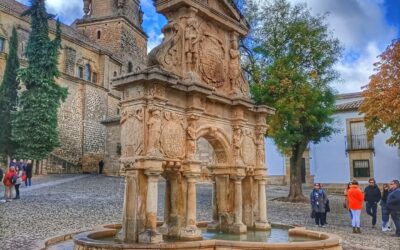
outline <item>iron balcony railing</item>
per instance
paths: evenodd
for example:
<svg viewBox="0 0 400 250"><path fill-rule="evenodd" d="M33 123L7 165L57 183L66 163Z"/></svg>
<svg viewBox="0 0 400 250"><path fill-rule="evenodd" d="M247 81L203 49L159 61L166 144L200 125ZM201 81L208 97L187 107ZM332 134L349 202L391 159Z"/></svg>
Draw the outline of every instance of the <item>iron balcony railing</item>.
<svg viewBox="0 0 400 250"><path fill-rule="evenodd" d="M363 135L356 135L346 136L346 151L357 150L373 150L374 152L374 144L373 140L368 140L368 138L366 134L361 134Z"/></svg>

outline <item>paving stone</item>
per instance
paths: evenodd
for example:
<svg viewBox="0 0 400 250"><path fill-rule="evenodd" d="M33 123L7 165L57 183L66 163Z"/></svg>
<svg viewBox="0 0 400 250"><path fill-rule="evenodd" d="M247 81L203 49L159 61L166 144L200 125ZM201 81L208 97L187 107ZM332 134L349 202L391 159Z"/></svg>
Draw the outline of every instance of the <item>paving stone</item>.
<svg viewBox="0 0 400 250"><path fill-rule="evenodd" d="M34 179L35 189L26 188L22 189L20 200L0 204L0 249L11 250L21 249L26 250L34 249L38 242L44 239L62 234L84 230L88 230L102 224L121 223L122 215L124 184L124 179L116 177L107 177L95 175L78 175L56 176L50 175L45 177ZM318 228L314 226L313 220L309 217L311 207L307 204L294 204L275 201L273 199L287 194L287 189L283 187L268 187L267 192L269 201L268 206L268 215L270 220L275 223L296 225L326 232L335 233L342 237L344 249L400 249L400 238L389 237L393 233L383 233L378 229L370 228L370 217L363 212L362 217L362 234L351 234L350 220L346 210L342 206L343 196L329 196L332 213L328 213L328 226L324 228ZM203 183L197 185L197 197L198 201L197 216L198 221L211 220L212 212L212 185ZM163 218L163 198L165 183L159 183L159 219ZM308 194L310 190L305 190L304 194ZM380 222L380 213L377 218Z"/></svg>

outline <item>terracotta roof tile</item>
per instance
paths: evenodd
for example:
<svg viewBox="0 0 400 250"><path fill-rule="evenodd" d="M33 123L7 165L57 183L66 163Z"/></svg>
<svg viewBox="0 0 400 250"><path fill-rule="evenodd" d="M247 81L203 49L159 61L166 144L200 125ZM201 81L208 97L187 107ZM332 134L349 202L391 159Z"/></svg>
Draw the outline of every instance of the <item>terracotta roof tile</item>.
<svg viewBox="0 0 400 250"><path fill-rule="evenodd" d="M358 109L361 105L363 101L364 100L356 100L358 101L354 101L337 105L336 106L336 110L339 111L343 111L358 110Z"/></svg>

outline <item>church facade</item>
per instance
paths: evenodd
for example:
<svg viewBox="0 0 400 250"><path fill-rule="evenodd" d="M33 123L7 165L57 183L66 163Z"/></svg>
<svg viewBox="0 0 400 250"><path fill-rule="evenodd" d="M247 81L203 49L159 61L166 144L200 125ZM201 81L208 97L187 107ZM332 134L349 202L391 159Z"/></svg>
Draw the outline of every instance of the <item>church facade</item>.
<svg viewBox="0 0 400 250"><path fill-rule="evenodd" d="M58 84L68 88L69 96L59 109L59 130L61 146L54 151L52 156L72 164L81 164L84 172L96 172L98 160L107 158L106 154L118 155L119 143L115 143L112 148L106 145L107 131L104 122L119 121L119 104L121 97L120 92L113 90L112 79L142 69L147 61L147 37L141 26L143 14L140 8L139 0L84 0L84 16L76 21L71 25L62 25L62 42L59 60L59 68L61 75L57 80ZM9 45L9 40L14 26L17 30L19 46L18 51L22 68L27 66L27 60L24 54L27 45L30 29L30 19L20 16L28 7L14 0L1 0L0 5L0 83L3 78ZM50 37L54 39L55 31L55 20L49 21Z"/></svg>

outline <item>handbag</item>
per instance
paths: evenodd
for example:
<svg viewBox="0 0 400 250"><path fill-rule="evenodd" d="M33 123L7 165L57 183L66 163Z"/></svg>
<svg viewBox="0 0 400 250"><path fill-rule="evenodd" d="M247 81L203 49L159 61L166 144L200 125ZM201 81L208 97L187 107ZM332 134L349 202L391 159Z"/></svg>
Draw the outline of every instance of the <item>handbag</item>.
<svg viewBox="0 0 400 250"><path fill-rule="evenodd" d="M21 178L23 182L25 182L27 178L26 174L23 174Z"/></svg>
<svg viewBox="0 0 400 250"><path fill-rule="evenodd" d="M331 211L329 203L329 200L327 200L327 202L325 206L325 210L326 212L330 212Z"/></svg>

